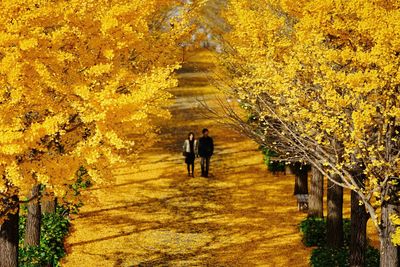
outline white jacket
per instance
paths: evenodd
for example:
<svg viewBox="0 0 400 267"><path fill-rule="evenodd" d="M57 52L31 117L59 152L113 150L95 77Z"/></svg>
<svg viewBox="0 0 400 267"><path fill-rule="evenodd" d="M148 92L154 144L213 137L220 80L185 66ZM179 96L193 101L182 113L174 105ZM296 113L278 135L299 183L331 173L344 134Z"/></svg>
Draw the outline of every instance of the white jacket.
<svg viewBox="0 0 400 267"><path fill-rule="evenodd" d="M190 146L189 141L190 140L186 139L183 145L183 152L191 153L190 152ZM194 153L197 154L198 154L198 141L196 140L194 140Z"/></svg>

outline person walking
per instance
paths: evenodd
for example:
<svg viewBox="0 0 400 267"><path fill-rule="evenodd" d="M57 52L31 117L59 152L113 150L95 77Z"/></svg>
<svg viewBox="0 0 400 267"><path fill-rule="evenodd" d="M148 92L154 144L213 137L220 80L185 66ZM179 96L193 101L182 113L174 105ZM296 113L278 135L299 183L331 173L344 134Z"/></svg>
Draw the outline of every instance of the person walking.
<svg viewBox="0 0 400 267"><path fill-rule="evenodd" d="M198 153L201 158L201 176L204 177L208 177L211 156L213 155L214 149L213 139L209 136L209 132L207 128L202 130L203 136L199 139L198 144L199 142L198 149Z"/></svg>
<svg viewBox="0 0 400 267"><path fill-rule="evenodd" d="M195 138L194 132L190 132L188 135L188 139L185 140L183 146L183 153L185 157L185 162L187 165L188 176L190 177L190 176L194 177L194 163L198 148L198 142Z"/></svg>

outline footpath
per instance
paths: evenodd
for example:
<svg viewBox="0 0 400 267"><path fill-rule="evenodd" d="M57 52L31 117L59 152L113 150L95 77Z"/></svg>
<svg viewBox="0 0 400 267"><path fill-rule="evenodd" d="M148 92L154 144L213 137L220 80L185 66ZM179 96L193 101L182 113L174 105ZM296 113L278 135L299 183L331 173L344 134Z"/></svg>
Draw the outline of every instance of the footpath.
<svg viewBox="0 0 400 267"><path fill-rule="evenodd" d="M86 203L80 214L72 219L72 232L66 241L68 256L63 260L62 267L129 266L210 266L215 267L256 266L291 267L308 266L310 250L303 246L297 224L305 216L297 211L296 201L293 195L294 176L280 174L274 175L267 171L257 145L247 138L204 117L204 111L198 103L198 99L206 100L211 107L218 108L215 99L219 93L209 82L208 73L212 68L212 53L201 51L190 56L179 74L180 86L170 91L175 96L171 107L172 117L162 128L159 143L142 155L134 164L123 166L114 170L116 183L110 186L92 188L89 192L99 199L91 203ZM211 162L211 178L200 178L200 162L196 160L195 178L188 178L181 150L183 141L190 131L195 131L198 138L203 127L208 127L216 145L216 153Z"/></svg>

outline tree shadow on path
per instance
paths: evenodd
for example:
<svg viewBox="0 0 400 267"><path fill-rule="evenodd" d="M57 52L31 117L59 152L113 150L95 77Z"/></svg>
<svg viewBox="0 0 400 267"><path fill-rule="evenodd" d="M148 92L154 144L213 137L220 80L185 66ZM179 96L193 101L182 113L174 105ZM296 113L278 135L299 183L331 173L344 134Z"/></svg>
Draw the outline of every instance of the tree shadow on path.
<svg viewBox="0 0 400 267"><path fill-rule="evenodd" d="M308 266L308 258L309 252L301 243L297 225L303 215L297 212L295 200L292 195L294 178L290 176L275 176L267 171L256 144L235 132L199 115L202 107L194 104L199 96L208 99L211 105L217 105L213 100L220 93L209 84L198 86L199 81L206 82L205 73L194 73L180 72L185 77L181 87L170 91L179 98L172 107L172 121L164 123L161 133L161 140L154 148L141 156L135 165L122 166L114 171L117 180L115 185L96 188L90 192L99 199L98 203L88 203L73 221L74 231L67 241L70 253L62 266L79 266L84 256L86 266L246 266ZM204 127L209 128L216 145L216 153L211 162L211 178L187 178L181 151L182 143L190 130L198 132ZM210 70L214 66L204 63L211 54L205 52L198 52L189 64L196 64L196 59L202 62L201 70ZM198 175L199 163L197 159L196 164L196 174ZM186 70L196 70L194 66L187 66ZM190 83L190 77L196 77L193 84Z"/></svg>

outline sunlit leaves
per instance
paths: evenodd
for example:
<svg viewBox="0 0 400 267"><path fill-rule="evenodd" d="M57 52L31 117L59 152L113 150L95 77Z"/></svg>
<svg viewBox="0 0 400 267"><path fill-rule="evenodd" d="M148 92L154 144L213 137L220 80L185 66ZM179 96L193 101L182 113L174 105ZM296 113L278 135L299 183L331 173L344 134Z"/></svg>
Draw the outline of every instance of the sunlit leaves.
<svg viewBox="0 0 400 267"><path fill-rule="evenodd" d="M176 85L176 81L172 76L179 54L178 43L188 34L178 22L174 28L167 31L152 25L166 23L165 13L183 3L173 0L163 1L159 0L141 1L137 0L65 1L30 0L26 1L2 1L0 20L0 169L6 179L0 180L0 193L11 195L18 191L21 196L25 196L34 184L41 183L46 185L48 191L60 197L64 196L80 166L84 166L93 180L99 182L110 179L109 167L138 153L154 142L146 140L154 136L159 118L168 118L169 114L165 107L170 94L165 90ZM8 207L0 206L0 216L7 212Z"/></svg>
<svg viewBox="0 0 400 267"><path fill-rule="evenodd" d="M386 201L392 201L395 197L385 189L394 187L388 182L400 176L399 159L400 145L398 138L400 125L399 76L400 60L399 53L400 11L397 1L384 1L374 0L366 1L352 0L348 1L324 0L289 1L283 0L264 1L232 0L225 14L233 29L225 35L228 45L228 53L221 56L221 63L227 67L235 96L248 103L247 109L255 118L270 117L271 121L278 120L290 129L292 140L286 144L298 145L304 156L325 167L328 175L335 173L341 176L343 184L360 193L378 227L379 208ZM353 172L363 172L367 177L362 189L353 179ZM257 129L262 128L265 122L259 119ZM268 111L269 115L259 115Z"/></svg>

